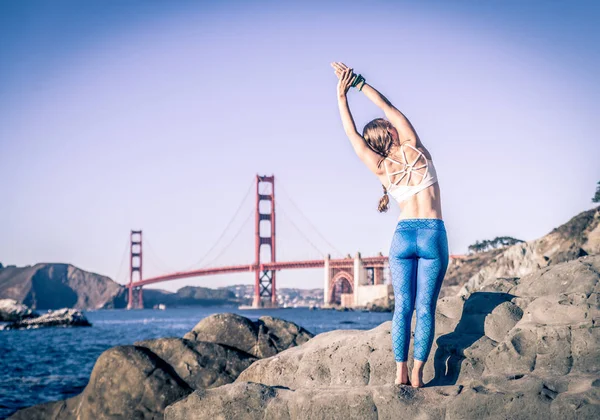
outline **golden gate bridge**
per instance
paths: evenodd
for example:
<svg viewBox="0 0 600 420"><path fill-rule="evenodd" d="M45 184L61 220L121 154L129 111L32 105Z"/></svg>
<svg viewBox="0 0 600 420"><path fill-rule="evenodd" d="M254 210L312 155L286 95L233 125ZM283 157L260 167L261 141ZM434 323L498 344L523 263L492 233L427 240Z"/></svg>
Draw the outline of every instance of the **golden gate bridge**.
<svg viewBox="0 0 600 420"><path fill-rule="evenodd" d="M367 284L375 286L384 286L384 269L387 268L388 257L381 254L373 257L362 257L359 252L353 257L333 259L328 254L322 259L291 261L276 261L276 250L275 177L256 175L255 225L254 240L255 244L254 261L248 264L208 267L192 270L177 271L148 278L143 278L142 230L132 230L130 234L129 247L129 277L127 299L127 309L143 308L143 286L180 279L221 274L251 272L255 273L252 307L257 308L268 307L273 308L277 307L277 295L276 272L281 270L319 268L324 268L324 306L340 303L344 294L349 304L358 303L358 287ZM264 248L268 248L267 253L261 252Z"/></svg>

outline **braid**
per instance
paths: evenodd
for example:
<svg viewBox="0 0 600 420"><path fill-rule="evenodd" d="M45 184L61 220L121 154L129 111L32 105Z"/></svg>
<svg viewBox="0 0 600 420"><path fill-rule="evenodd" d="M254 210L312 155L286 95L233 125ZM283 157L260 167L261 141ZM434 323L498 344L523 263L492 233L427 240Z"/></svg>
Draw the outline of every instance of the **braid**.
<svg viewBox="0 0 600 420"><path fill-rule="evenodd" d="M379 212L385 212L388 210L389 198L388 193L386 188L382 183L384 194L380 200L379 202L378 209Z"/></svg>
<svg viewBox="0 0 600 420"><path fill-rule="evenodd" d="M363 130L363 138L369 147L377 154L382 157L379 161L377 166L380 167L382 163L389 154L394 143L394 140L389 130L394 128L390 122L382 118L377 118L366 125ZM379 200L378 211L381 212L386 212L388 209L389 201L388 192L384 184L382 184L384 196Z"/></svg>

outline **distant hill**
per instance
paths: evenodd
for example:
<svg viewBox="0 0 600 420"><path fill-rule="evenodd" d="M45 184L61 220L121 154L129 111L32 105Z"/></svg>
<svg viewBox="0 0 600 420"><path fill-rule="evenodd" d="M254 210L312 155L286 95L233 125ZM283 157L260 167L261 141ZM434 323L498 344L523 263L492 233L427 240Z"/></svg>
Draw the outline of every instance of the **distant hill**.
<svg viewBox="0 0 600 420"><path fill-rule="evenodd" d="M144 306L151 308L160 303L164 304L168 307L181 306L194 306L198 305L205 306L238 306L239 302L235 295L232 291L224 289L215 289L203 287L185 286L176 292L154 289L144 289L143 293L144 299Z"/></svg>
<svg viewBox="0 0 600 420"><path fill-rule="evenodd" d="M62 308L97 309L126 308L127 289L122 285L105 276L85 271L69 264L51 263L41 263L31 266L21 267L0 265L0 299L11 298L34 309L57 309ZM194 305L237 305L238 301L234 292L224 289L215 289L188 286L180 289L175 293L158 289L144 288L144 306L151 308L156 304L163 303L169 306Z"/></svg>
<svg viewBox="0 0 600 420"><path fill-rule="evenodd" d="M84 271L72 265L67 264L40 263L35 265L23 267L10 266L0 267L0 298L11 298L34 309L57 309L62 308L93 309L99 308L119 294L122 286L105 276Z"/></svg>

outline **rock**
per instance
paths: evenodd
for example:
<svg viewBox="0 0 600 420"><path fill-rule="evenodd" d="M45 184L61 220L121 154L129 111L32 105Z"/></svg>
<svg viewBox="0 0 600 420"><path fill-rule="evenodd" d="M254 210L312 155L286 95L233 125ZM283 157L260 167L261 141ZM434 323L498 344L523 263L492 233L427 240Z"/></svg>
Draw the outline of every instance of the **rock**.
<svg viewBox="0 0 600 420"><path fill-rule="evenodd" d="M256 322L235 314L225 313L213 315L202 321L188 335L192 340L172 337L140 341L133 346L116 346L102 353L95 365L88 385L81 394L66 400L43 404L18 411L10 419L43 419L47 418L84 420L91 419L125 418L154 419L163 418L164 407L196 389L219 387L235 380L239 374L259 358L240 349L241 346L260 355L273 354L308 341L314 335L298 325L278 318L263 316Z"/></svg>
<svg viewBox="0 0 600 420"><path fill-rule="evenodd" d="M192 392L191 388L176 374L172 367L146 348L134 346L118 346L107 350L100 355L94 367L88 384L81 394L63 401L44 404L17 411L10 419L12 420L46 418L71 420L118 419L162 419L166 407Z"/></svg>
<svg viewBox="0 0 600 420"><path fill-rule="evenodd" d="M7 419L14 420L75 420L78 418L72 413L75 413L80 402L79 395L66 400L54 401L41 404L19 410L9 417Z"/></svg>
<svg viewBox="0 0 600 420"><path fill-rule="evenodd" d="M39 314L33 311L25 305L19 303L13 299L0 299L0 322L13 322L18 321L29 318L33 318L39 316Z"/></svg>
<svg viewBox="0 0 600 420"><path fill-rule="evenodd" d="M45 327L60 326L68 327L91 326L91 324L80 310L64 308L59 310L51 311L43 315L34 318L30 318L8 324L4 326L4 330L25 329L33 329Z"/></svg>
<svg viewBox="0 0 600 420"><path fill-rule="evenodd" d="M428 391L419 393L405 387L388 385L351 388L339 387L290 389L250 382L237 382L217 388L196 391L187 398L169 406L165 412L165 420L202 419L242 419L246 420L281 419L356 419L443 418L443 407L435 408L435 402L443 400L444 396L437 393ZM422 402L429 398L430 405L428 410L424 409Z"/></svg>
<svg viewBox="0 0 600 420"><path fill-rule="evenodd" d="M233 382L243 370L250 366L258 358L228 346L208 342L194 341L178 338L161 338L157 339L134 342L135 346L146 347L172 366L176 373L193 389L214 387Z"/></svg>
<svg viewBox="0 0 600 420"><path fill-rule="evenodd" d="M196 325L191 332L187 333L184 338L193 341L206 341L230 346L259 358L268 357L276 354L291 347L300 345L311 339L314 335L295 323L268 316L262 316L256 322L235 313L218 313L205 318Z"/></svg>
<svg viewBox="0 0 600 420"><path fill-rule="evenodd" d="M507 248L502 248L498 249L493 249L483 252L472 253L456 258L450 258L448 267L439 296L443 298L446 289L450 289L458 291L464 284L469 279L474 276L482 269L490 264L495 262L495 258Z"/></svg>
<svg viewBox="0 0 600 420"><path fill-rule="evenodd" d="M390 336L391 320L371 330L338 330L318 334L302 345L291 347L275 355L258 360L241 373L233 383L195 392L166 408L165 419L172 420L188 418L191 412L195 419L233 418L342 419L385 418L423 418L439 419L506 418L600 418L600 349L598 289L600 282L600 254L558 264L520 278L487 283L486 290L441 298L437 305L434 343L422 377L426 386L420 389L394 385L396 369ZM413 343L411 339L408 368L412 368Z"/></svg>
<svg viewBox="0 0 600 420"><path fill-rule="evenodd" d="M598 412L598 406L593 401L598 399L598 389L575 393L565 392L557 396L542 380L530 376L504 384L505 389L498 389L498 383L485 381L474 381L467 386L459 385L446 386L442 389L430 388L415 389L391 384L363 387L332 387L291 389L279 386L271 386L253 382L236 382L217 388L196 391L187 397L167 407L165 414L165 420L184 420L192 418L196 420L229 419L330 419L334 420L391 419L403 418L410 419L535 419L540 418L561 419L565 418L594 419Z"/></svg>
<svg viewBox="0 0 600 420"><path fill-rule="evenodd" d="M510 279L521 278L538 270L577 259L583 256L600 253L600 206L581 213L541 238L518 244L499 250L494 250L474 256L468 256L468 260L450 264L444 285L462 284L459 294L463 295L480 290L487 285L493 283L499 278ZM460 268L453 268L455 264L460 264Z"/></svg>
<svg viewBox="0 0 600 420"><path fill-rule="evenodd" d="M486 336L495 341L501 341L506 335L516 324L523 317L523 312L520 307L509 301L505 301L494 308L490 314L485 319L484 328L484 332Z"/></svg>
<svg viewBox="0 0 600 420"><path fill-rule="evenodd" d="M365 307L366 310L372 312L393 312L395 304L394 300L389 297L382 297L368 303Z"/></svg>
<svg viewBox="0 0 600 420"><path fill-rule="evenodd" d="M552 267L547 267L531 274L520 279L519 283L510 289L509 293L521 296L539 296L557 294L582 293L586 295L598 294L598 276L600 272L600 260L597 255L593 257L583 257L571 262L562 264Z"/></svg>
<svg viewBox="0 0 600 420"><path fill-rule="evenodd" d="M266 385L278 385L295 389L303 387L350 386L379 385L393 383L395 362L391 354L390 321L368 331L356 330L337 330L319 334L301 346L291 348L275 356L259 360L243 372L235 381L244 381L259 382ZM388 340L389 349L376 343L384 344Z"/></svg>

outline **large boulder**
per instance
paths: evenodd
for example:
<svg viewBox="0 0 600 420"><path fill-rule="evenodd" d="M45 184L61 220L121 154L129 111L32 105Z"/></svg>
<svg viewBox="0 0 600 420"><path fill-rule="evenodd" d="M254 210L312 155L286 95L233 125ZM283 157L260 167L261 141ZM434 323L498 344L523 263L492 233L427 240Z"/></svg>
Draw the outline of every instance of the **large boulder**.
<svg viewBox="0 0 600 420"><path fill-rule="evenodd" d="M391 320L371 330L338 330L319 334L303 344L259 360L243 371L233 383L214 388L197 391L167 408L165 415L167 420L223 418L353 419L374 418L392 419L397 417L438 419L509 418L591 419L600 417L600 353L598 288L600 283L600 255L583 257L544 269L519 279L507 279L488 284L486 290L439 299L437 306L434 343L423 376L426 387L419 389L394 384L396 368L390 337ZM412 339L408 365L412 368ZM413 315L412 331L417 322Z"/></svg>
<svg viewBox="0 0 600 420"><path fill-rule="evenodd" d="M194 389L220 386L234 381L240 373L258 359L251 355L228 346L210 342L194 341L174 337L172 338L164 338L134 342L136 346L145 347L149 349L172 366L178 376Z"/></svg>
<svg viewBox="0 0 600 420"><path fill-rule="evenodd" d="M269 316L262 316L256 322L235 313L219 313L207 317L200 321L184 338L193 341L206 341L230 346L259 358L269 357L291 347L300 345L311 339L314 335L302 327L292 322Z"/></svg>
<svg viewBox="0 0 600 420"><path fill-rule="evenodd" d="M13 299L0 299L0 322L14 322L29 318L34 318L40 315L31 309L25 305L19 303Z"/></svg>
<svg viewBox="0 0 600 420"><path fill-rule="evenodd" d="M81 394L63 401L48 403L20 410L10 417L11 420L50 419L80 420L111 419L162 419L166 407L189 394L192 390L177 374L172 367L147 348L134 346L118 346L107 350L100 355L94 367L88 384Z"/></svg>

